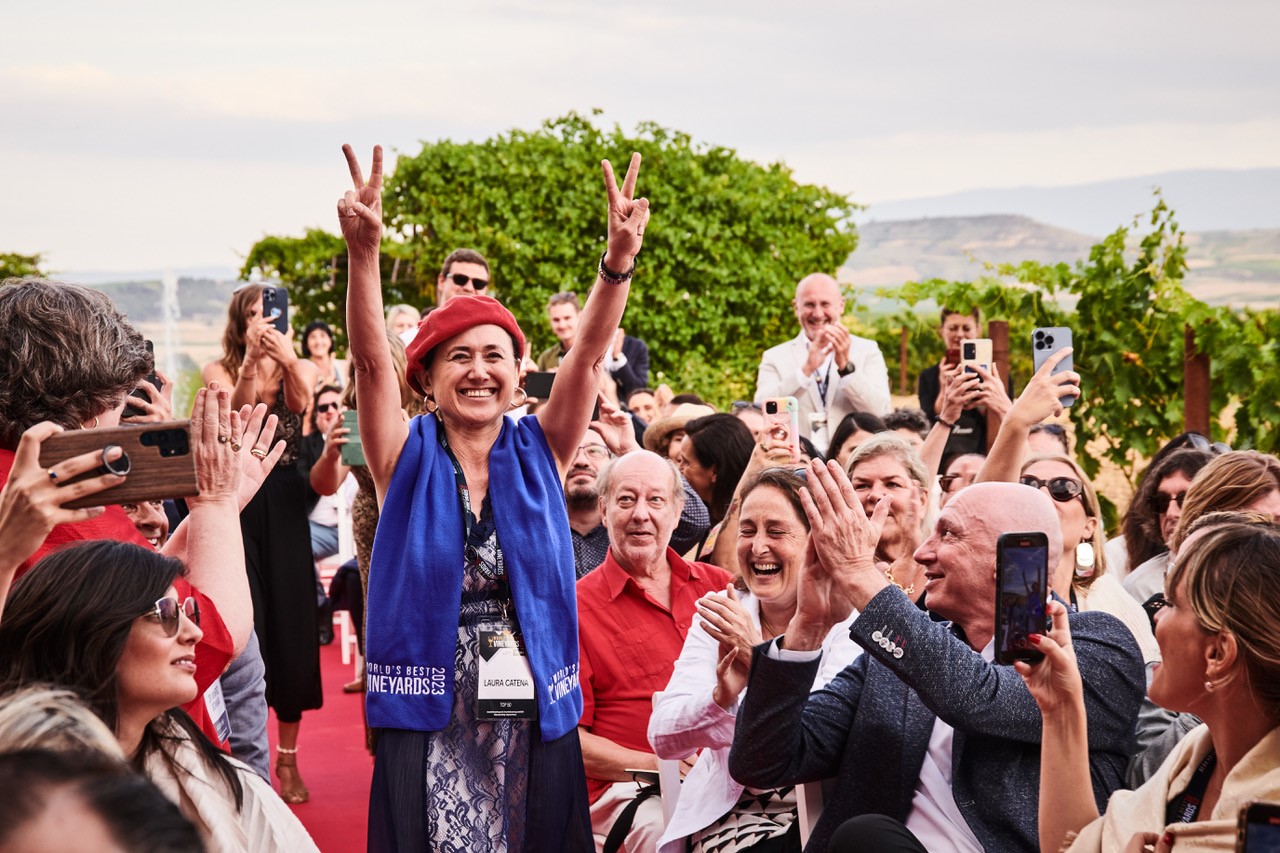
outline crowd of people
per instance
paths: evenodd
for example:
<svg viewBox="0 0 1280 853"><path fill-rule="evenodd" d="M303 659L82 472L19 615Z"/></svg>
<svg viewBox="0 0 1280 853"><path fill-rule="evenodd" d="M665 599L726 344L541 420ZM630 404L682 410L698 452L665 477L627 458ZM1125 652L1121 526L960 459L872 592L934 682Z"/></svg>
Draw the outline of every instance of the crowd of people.
<svg viewBox="0 0 1280 853"><path fill-rule="evenodd" d="M980 315L969 306L943 308L938 330L949 356L919 375L918 408L895 407L878 345L846 330L841 285L830 275L797 270L795 338L762 350L755 395L718 411L697 394L650 381L648 344L620 328L650 215L635 154L621 182L603 161L607 239L590 293L557 292L546 304L551 345L533 356L526 332L500 301L487 258L470 248L448 254L430 307L382 304L382 150L375 149L368 175L346 147L352 185L337 205L349 257L345 361L328 324L264 317L262 285L242 284L230 299L221 358L205 366L191 412L173 412L172 391L140 335L100 292L32 277L0 285L0 790L0 849L39 850L70 826L95 850L317 850L290 807L311 798L302 771L324 763L322 748L300 755L301 717L322 705L319 647L329 620L315 565L338 551L338 517L352 517L351 609L365 670L347 689L363 694L372 772L367 848L374 851L1114 851L1233 850L1240 807L1280 795L1280 459L1184 433L1148 461L1115 536L1108 538L1098 494L1075 455L1065 409L1088 376L1055 369L1069 350L1051 356L1018 393L992 364L959 364L952 353L981 333ZM61 436L189 419L184 445L196 478L184 495L112 493L141 479L115 431L87 452L51 455ZM997 585L1006 533L1045 542L1035 608L1045 627L1018 635L1019 660L1003 663ZM273 783L267 735L268 707L279 721ZM537 397L524 388L533 374L555 374Z"/></svg>

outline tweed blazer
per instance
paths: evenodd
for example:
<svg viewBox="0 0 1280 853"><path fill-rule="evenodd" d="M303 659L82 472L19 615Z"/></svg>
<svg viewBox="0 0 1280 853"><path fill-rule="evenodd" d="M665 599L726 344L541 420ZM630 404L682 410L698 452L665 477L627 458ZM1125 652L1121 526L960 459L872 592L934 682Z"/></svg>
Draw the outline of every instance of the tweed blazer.
<svg viewBox="0 0 1280 853"><path fill-rule="evenodd" d="M934 622L894 586L880 592L854 622L849 633L866 651L822 690L808 693L820 661L792 662L770 659L764 643L755 650L749 684L738 717L730 758L730 774L745 786L766 788L836 777L835 787L805 849L824 852L832 834L847 818L873 812L906 821L936 717L953 726L952 789L959 810L986 852L1039 851L1037 819L1042 715L1014 667L989 663L967 645L955 625ZM1126 764L1135 747L1134 728L1145 685L1141 654L1128 628L1109 614L1093 612L1070 615L1073 642L1084 682L1092 782L1099 810L1122 783Z"/></svg>

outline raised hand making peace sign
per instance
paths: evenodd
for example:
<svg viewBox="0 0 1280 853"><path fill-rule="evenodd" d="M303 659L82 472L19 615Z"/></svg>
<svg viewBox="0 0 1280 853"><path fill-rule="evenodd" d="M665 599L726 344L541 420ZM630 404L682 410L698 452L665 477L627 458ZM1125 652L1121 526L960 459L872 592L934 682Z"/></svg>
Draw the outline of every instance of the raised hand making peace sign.
<svg viewBox="0 0 1280 853"><path fill-rule="evenodd" d="M649 216L649 203L647 198L633 199L642 157L639 153L633 153L621 189L617 185L616 179L610 160L601 161L608 198L608 247L605 258L605 267L616 273L624 273L630 270L633 262L641 247Z"/></svg>
<svg viewBox="0 0 1280 853"><path fill-rule="evenodd" d="M343 150L351 173L354 189L347 191L337 205L340 227L351 252L371 252L376 256L379 250L382 228L382 205L381 201L383 156L381 146L374 146L371 171L368 183L364 181L362 170L351 145L344 145Z"/></svg>

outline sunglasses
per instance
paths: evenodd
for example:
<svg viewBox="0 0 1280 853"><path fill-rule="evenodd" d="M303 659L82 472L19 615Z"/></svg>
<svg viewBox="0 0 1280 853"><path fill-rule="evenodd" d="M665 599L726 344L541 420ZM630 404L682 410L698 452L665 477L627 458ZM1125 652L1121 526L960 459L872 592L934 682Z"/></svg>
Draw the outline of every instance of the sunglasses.
<svg viewBox="0 0 1280 853"><path fill-rule="evenodd" d="M1029 475L1025 475L1020 478L1019 483L1038 489L1047 489L1049 495L1053 500L1065 503L1082 494L1084 488L1080 482L1067 477L1059 477L1044 481Z"/></svg>
<svg viewBox="0 0 1280 853"><path fill-rule="evenodd" d="M184 615L196 626L200 626L200 615L197 602L192 596L180 602L175 598L166 598L157 599L152 610L143 614L143 618L151 619L158 622L164 631L167 638L174 638L178 632L180 614Z"/></svg>
<svg viewBox="0 0 1280 853"><path fill-rule="evenodd" d="M761 410L761 406L759 404L749 401L739 400L733 402L731 406L731 411L736 412L748 409Z"/></svg>
<svg viewBox="0 0 1280 853"><path fill-rule="evenodd" d="M1185 436L1185 440L1182 446L1190 446L1195 449L1211 453L1217 455L1231 451L1231 447L1223 442L1215 442L1211 443L1205 436L1197 433L1190 433Z"/></svg>
<svg viewBox="0 0 1280 853"><path fill-rule="evenodd" d="M1156 493L1150 496L1149 501L1149 506L1158 514L1164 514L1168 511L1170 504L1175 502L1179 508L1183 507L1187 492L1184 492L1174 496L1164 493Z"/></svg>
<svg viewBox="0 0 1280 853"><path fill-rule="evenodd" d="M958 474L949 474L939 477L939 485L942 491L949 493L953 491L957 491L965 486L972 484L975 477ZM962 480L965 481L958 486L956 484Z"/></svg>
<svg viewBox="0 0 1280 853"><path fill-rule="evenodd" d="M464 287L470 282L476 291L482 291L488 286L489 281L485 279L475 278L458 273L454 273L445 277L458 287Z"/></svg>
<svg viewBox="0 0 1280 853"><path fill-rule="evenodd" d="M340 403L334 402L329 402L331 403L320 404L316 406L316 412L322 414L332 411L336 411L340 409Z"/></svg>

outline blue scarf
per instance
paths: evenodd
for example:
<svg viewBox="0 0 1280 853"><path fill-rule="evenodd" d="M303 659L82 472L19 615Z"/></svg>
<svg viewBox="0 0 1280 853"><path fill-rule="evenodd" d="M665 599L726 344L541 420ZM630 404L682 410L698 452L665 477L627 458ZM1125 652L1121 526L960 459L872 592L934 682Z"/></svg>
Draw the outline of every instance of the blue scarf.
<svg viewBox="0 0 1280 853"><path fill-rule="evenodd" d="M434 415L414 417L382 508L371 559L367 609L367 713L370 726L423 731L443 730L451 718L464 560L464 527L454 469L438 438L439 422ZM489 457L489 497L517 614L524 636L535 686L542 739L548 742L576 728L584 706L578 680L579 649L573 551L563 490L553 456L535 416L516 421L506 417Z"/></svg>

